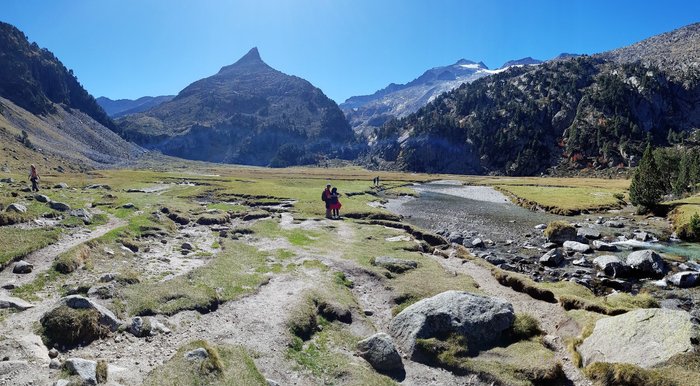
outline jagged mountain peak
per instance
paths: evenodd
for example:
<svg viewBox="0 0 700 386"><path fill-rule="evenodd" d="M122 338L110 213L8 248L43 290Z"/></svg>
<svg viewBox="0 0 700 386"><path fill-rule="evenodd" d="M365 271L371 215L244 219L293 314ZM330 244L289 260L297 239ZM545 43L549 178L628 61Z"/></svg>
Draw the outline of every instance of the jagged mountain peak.
<svg viewBox="0 0 700 386"><path fill-rule="evenodd" d="M499 68L504 69L508 67L520 65L535 65L543 63L543 61L536 59L533 58L528 56L528 57L523 58L515 60L511 60L503 64L504 65Z"/></svg>
<svg viewBox="0 0 700 386"><path fill-rule="evenodd" d="M222 67L219 73L225 73L231 70L241 68L252 68L256 67L265 68L272 68L264 62L261 57L259 51L257 47L253 47L252 49L247 52L244 56L234 63L230 65Z"/></svg>

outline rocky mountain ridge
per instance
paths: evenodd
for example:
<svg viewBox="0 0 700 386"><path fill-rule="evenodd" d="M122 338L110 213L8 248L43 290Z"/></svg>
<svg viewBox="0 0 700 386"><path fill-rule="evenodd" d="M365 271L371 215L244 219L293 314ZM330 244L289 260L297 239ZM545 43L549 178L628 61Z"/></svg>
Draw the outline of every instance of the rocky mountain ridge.
<svg viewBox="0 0 700 386"><path fill-rule="evenodd" d="M114 100L103 96L96 99L97 102L111 118L118 118L122 116L145 111L173 99L175 95L163 95L161 96L145 96L134 100L128 99L122 99Z"/></svg>
<svg viewBox="0 0 700 386"><path fill-rule="evenodd" d="M173 99L141 113L129 115L118 120L119 130L124 137L150 149L159 150L165 154L189 159L258 165L284 166L316 162L324 157L347 158L354 156L354 135L338 106L320 90L301 78L284 74L263 62L256 47L235 63L224 67L216 75L196 81L185 88Z"/></svg>

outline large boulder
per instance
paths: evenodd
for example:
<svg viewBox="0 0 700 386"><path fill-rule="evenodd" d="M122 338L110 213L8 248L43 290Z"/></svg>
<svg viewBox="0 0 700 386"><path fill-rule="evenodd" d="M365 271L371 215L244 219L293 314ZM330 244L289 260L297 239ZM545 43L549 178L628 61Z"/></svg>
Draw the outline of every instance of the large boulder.
<svg viewBox="0 0 700 386"><path fill-rule="evenodd" d="M684 271L673 274L666 281L677 287L683 288L687 288L696 286L700 284L700 272L690 271Z"/></svg>
<svg viewBox="0 0 700 386"><path fill-rule="evenodd" d="M619 257L612 255L603 255L597 257L593 260L593 264L601 271L605 273L607 276L616 277L623 276L627 272L628 268L621 260Z"/></svg>
<svg viewBox="0 0 700 386"><path fill-rule="evenodd" d="M401 273L413 269L417 268L417 264L415 261L395 258L385 256L375 257L372 263L376 266L382 267L392 272L397 273Z"/></svg>
<svg viewBox="0 0 700 386"><path fill-rule="evenodd" d="M626 265L628 266L638 274L645 276L658 277L663 275L666 271L666 267L664 262L659 254L652 250L646 250L634 251L629 254L626 259Z"/></svg>
<svg viewBox="0 0 700 386"><path fill-rule="evenodd" d="M559 244L562 244L567 241L576 240L578 236L576 228L570 224L563 221L554 221L548 225L544 232L546 237L547 237L548 241Z"/></svg>
<svg viewBox="0 0 700 386"><path fill-rule="evenodd" d="M409 357L416 359L416 340L447 336L451 334L465 337L469 343L470 350L488 347L500 339L504 331L511 327L515 317L512 305L504 300L497 298L481 296L461 291L447 291L430 298L424 299L408 307L391 320L389 331L399 345Z"/></svg>
<svg viewBox="0 0 700 386"><path fill-rule="evenodd" d="M403 370L403 365L401 357L397 350L391 337L384 333L378 333L358 342L357 347L360 356L366 360L379 372L389 373Z"/></svg>
<svg viewBox="0 0 700 386"><path fill-rule="evenodd" d="M582 243L575 241L564 241L563 246L566 250L571 251L582 253L587 253L591 251L591 249L590 245Z"/></svg>
<svg viewBox="0 0 700 386"><path fill-rule="evenodd" d="M697 328L691 321L691 315L684 311L665 309L639 309L617 316L600 319L596 324L592 334L577 348L585 366L595 362L612 362L628 363L647 368L663 363L675 355L695 350L692 343L697 337Z"/></svg>

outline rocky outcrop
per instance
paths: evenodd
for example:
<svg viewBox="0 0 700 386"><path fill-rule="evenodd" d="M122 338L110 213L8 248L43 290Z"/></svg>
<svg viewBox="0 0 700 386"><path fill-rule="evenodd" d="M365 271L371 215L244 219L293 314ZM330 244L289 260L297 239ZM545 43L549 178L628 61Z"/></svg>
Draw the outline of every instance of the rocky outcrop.
<svg viewBox="0 0 700 386"><path fill-rule="evenodd" d="M664 309L638 309L618 316L600 319L596 324L592 334L577 348L585 366L594 362L615 362L628 363L647 368L663 363L676 354L685 353L694 350L692 342L697 338L697 328L691 321L690 313L683 311Z"/></svg>
<svg viewBox="0 0 700 386"><path fill-rule="evenodd" d="M447 336L451 334L455 334L466 338L471 348L487 347L500 339L504 331L512 325L515 315L511 304L502 299L477 295L461 291L447 291L430 298L424 299L408 307L391 320L389 331L399 345L409 357L416 358L416 340Z"/></svg>
<svg viewBox="0 0 700 386"><path fill-rule="evenodd" d="M378 333L358 342L357 346L358 354L373 366L378 372L390 373L403 370L403 363L400 355L397 350L391 337L384 333Z"/></svg>

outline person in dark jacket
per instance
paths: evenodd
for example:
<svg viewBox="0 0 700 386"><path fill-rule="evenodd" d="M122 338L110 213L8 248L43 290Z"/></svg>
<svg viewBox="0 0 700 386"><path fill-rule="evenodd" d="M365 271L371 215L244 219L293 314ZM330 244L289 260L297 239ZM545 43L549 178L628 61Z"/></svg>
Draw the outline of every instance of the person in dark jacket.
<svg viewBox="0 0 700 386"><path fill-rule="evenodd" d="M330 198L331 194L331 184L327 184L326 188L322 193L322 199L325 203L326 211L326 218L331 218Z"/></svg>
<svg viewBox="0 0 700 386"><path fill-rule="evenodd" d="M330 208L332 212L332 218L334 219L338 219L340 218L339 211L342 206L342 205L339 200L339 198L340 194L337 192L337 188L334 187L331 191L330 200L329 198L330 204Z"/></svg>

